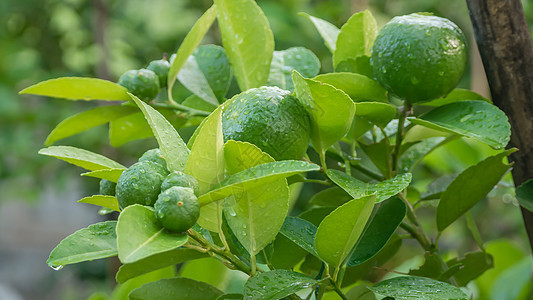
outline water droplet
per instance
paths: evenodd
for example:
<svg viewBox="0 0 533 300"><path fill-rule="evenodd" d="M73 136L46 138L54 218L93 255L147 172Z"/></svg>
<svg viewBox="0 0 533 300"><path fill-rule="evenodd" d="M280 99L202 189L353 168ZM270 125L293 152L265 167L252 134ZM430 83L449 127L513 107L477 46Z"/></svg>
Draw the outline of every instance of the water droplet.
<svg viewBox="0 0 533 300"><path fill-rule="evenodd" d="M58 271L62 269L63 269L64 266L62 265L56 265L58 266L54 265L49 265L53 270Z"/></svg>
<svg viewBox="0 0 533 300"><path fill-rule="evenodd" d="M415 85L419 83L420 81L417 77L413 76L410 78L411 83Z"/></svg>

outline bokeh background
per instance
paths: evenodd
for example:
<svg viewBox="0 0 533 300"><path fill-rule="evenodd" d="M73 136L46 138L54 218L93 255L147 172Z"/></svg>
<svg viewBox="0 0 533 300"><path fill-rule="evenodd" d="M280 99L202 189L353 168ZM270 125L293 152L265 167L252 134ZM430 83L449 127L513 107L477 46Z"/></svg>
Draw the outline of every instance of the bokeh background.
<svg viewBox="0 0 533 300"><path fill-rule="evenodd" d="M62 120L71 114L92 108L99 103L75 102L17 94L21 89L46 79L64 76L82 76L97 77L116 81L125 70L143 68L149 61L160 58L165 53L173 54L197 18L212 4L210 0L1 0L0 5L0 124L0 300L36 299L86 299L92 295L94 299L104 299L114 288L113 271L117 263L111 259L68 266L60 271L54 271L45 264L48 254L62 238L79 229L107 218L98 214L98 209L75 201L97 192L98 180L79 177L82 169L37 154L49 132ZM489 97L487 84L472 36L472 31L465 0L258 0L269 20L275 36L276 50L302 45L312 50L322 60L322 73L331 71L331 56L317 32L305 18L298 16L298 12L305 12L327 20L340 27L352 13L369 8L381 26L393 16L423 11L450 18L463 29L471 42L471 64L461 83L462 87L470 88ZM511 178L507 176L489 196L472 210L484 239L504 257L512 254L503 265L511 268L529 253L521 218L514 195ZM434 177L458 173L494 152L487 147L471 141L459 140L428 156L417 170L417 190L423 194ZM80 135L63 140L58 144L73 145L106 155L125 164L131 163L144 151L156 145L153 139L130 142L118 148L110 147L107 138L107 128L100 126ZM476 248L463 222L447 231L442 240L442 248L462 253ZM398 270L406 270L422 261L422 251L408 247L399 257L411 256L410 264L392 266ZM304 208L316 186L305 186L295 207L295 213ZM220 39L215 25L203 42L220 44ZM533 21L533 1L523 1L528 20ZM431 226L432 219L428 218L427 225ZM503 294L502 299L512 299Z"/></svg>

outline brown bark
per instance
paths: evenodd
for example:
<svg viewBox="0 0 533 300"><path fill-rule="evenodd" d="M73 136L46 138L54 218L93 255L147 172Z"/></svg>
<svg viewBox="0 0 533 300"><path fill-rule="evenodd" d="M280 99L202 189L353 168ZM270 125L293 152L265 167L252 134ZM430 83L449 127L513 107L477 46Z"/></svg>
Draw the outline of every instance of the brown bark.
<svg viewBox="0 0 533 300"><path fill-rule="evenodd" d="M512 132L510 146L520 149L509 157L515 163L512 172L513 178L516 186L533 177L533 47L528 26L520 0L467 0L467 3L474 29L475 36L490 86L493 102L505 112L509 118ZM533 214L522 207L522 213L531 246L533 250Z"/></svg>

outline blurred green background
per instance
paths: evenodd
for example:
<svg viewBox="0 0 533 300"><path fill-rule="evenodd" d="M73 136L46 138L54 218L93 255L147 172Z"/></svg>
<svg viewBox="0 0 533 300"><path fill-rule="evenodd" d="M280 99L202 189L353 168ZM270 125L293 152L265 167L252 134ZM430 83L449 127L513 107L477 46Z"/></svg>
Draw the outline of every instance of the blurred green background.
<svg viewBox="0 0 533 300"><path fill-rule="evenodd" d="M49 132L63 119L74 113L86 110L98 104L50 99L28 95L21 97L16 93L23 88L49 78L65 76L85 76L116 80L125 70L143 68L151 60L158 59L165 53L173 53L195 21L211 4L211 0L92 0L1 0L0 5L0 125L0 299L84 299L96 292L111 293L115 281L110 275L116 263L111 260L69 266L57 273L45 264L49 252L62 238L76 230L102 219L94 208L74 202L96 192L98 180L80 178L81 169L37 154ZM369 8L381 26L393 16L422 11L430 12L449 18L460 26L473 42L472 31L465 0L258 0L269 20L275 36L276 51L295 46L310 48L322 61L322 73L332 71L331 56L317 32L306 19L296 13L303 12L325 19L340 27L352 13ZM504 266L514 267L529 250L509 175L488 197L472 210L483 236L502 257L511 250L517 255ZM491 149L471 141L458 140L431 155L418 167L416 188L423 193L433 178L448 174L455 174L493 153ZM103 154L126 164L133 161L144 151L155 146L153 139L131 142L117 149L108 145L106 128L102 126L62 141L61 145L73 145ZM460 253L476 248L463 222L458 225L446 231L441 247ZM488 96L488 89L475 45L471 42L472 59L470 68L460 85ZM305 186L295 209L303 208L314 191L315 186ZM210 31L202 43L221 43L216 27ZM422 251L408 248L400 256L412 251L412 266L420 262ZM533 1L523 1L528 20L533 22ZM431 211L429 206L427 226L431 226ZM487 280L478 286L489 286L495 282ZM391 266L401 269L410 266Z"/></svg>

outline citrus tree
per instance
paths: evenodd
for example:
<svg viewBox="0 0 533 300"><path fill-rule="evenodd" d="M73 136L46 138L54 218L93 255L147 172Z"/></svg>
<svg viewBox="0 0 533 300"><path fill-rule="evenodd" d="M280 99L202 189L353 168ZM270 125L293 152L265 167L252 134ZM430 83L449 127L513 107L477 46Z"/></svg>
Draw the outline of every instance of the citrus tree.
<svg viewBox="0 0 533 300"><path fill-rule="evenodd" d="M486 249L469 210L487 195L512 166L505 159L517 149L502 150L451 178L442 179L428 194L417 193L411 188L416 182L413 169L427 154L451 141L469 137L497 149L504 149L511 135L507 116L487 99L469 90L455 88L466 66L467 54L464 35L452 21L424 13L395 17L380 30L370 11L355 13L340 29L324 20L302 13L318 31L333 56L334 73L320 74L320 60L309 50L299 46L274 52L274 38L265 15L253 0L217 0L197 21L172 57L150 62L146 69L126 71L116 83L96 78L67 77L48 80L24 89L20 94L33 94L72 100L102 100L114 103L79 113L64 120L50 133L40 154L55 157L88 170L82 176L100 178L100 193L78 201L100 206L103 212L118 211L118 219L94 224L65 238L51 253L47 263L56 270L70 264L116 256L122 262L115 279L125 287L130 299L412 299L470 299L466 285L494 266L493 259ZM108 123L110 144L117 147L135 139L154 137L160 146L143 154L138 162L128 167L97 153L70 146L51 146L59 140ZM383 266L409 239L417 242L426 255L422 266L390 279L375 278L372 268ZM468 253L441 253L439 246L440 234L464 215L479 251ZM176 272L175 264L211 257L207 265L198 264L219 279L229 272L217 266L221 265L233 271L229 278L245 278L244 288L218 289L214 280L194 280ZM291 212L301 182L325 186L309 200L309 207L296 217ZM224 46L199 44L216 19ZM419 220L419 209L430 207L434 213L434 225L429 228ZM183 100L172 92L178 82L193 93ZM198 127L186 142L177 129L194 126ZM233 77L242 93L226 99Z"/></svg>

